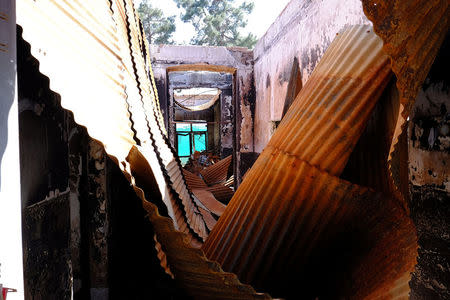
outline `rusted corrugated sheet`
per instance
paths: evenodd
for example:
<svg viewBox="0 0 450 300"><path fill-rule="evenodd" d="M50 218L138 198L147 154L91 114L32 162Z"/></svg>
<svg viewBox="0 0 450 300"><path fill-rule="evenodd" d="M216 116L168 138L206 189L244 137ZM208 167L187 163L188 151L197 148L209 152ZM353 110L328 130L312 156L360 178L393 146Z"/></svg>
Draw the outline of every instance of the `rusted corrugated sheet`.
<svg viewBox="0 0 450 300"><path fill-rule="evenodd" d="M409 280L409 274L415 265L416 247L414 226L401 206L390 198L332 176L315 168L299 159L269 146L258 159L202 248L208 257L221 263L223 269L236 273L241 280L276 296L292 298L302 295L307 299L318 297L361 299L378 290L388 293ZM250 190L242 187L246 181L252 183ZM390 258L385 260L381 259L386 255Z"/></svg>
<svg viewBox="0 0 450 300"><path fill-rule="evenodd" d="M155 98L150 79L146 70L146 62L142 54L143 46L140 36L142 35L136 15L131 1L125 1L118 4L123 4L122 8L119 7L119 12L123 10L125 14L124 20L127 31L126 37L130 46L131 52L130 60L133 71L132 75L136 85L131 89L135 90L134 97L130 97L128 102L134 105L130 105L131 119L134 125L141 124L136 130L142 152L148 154L147 161L152 164L154 171L159 164L160 166L164 180L160 180L160 189L167 205L172 206L174 211L180 211L180 213L170 215L174 219L176 227L188 230L193 230L192 235L197 236L203 241L207 235L207 227L197 206L187 189L181 171L181 167L176 158L166 139L158 121L158 115L159 107L156 106L156 101L149 101ZM123 19L123 15L117 16ZM156 156L156 160L152 156Z"/></svg>
<svg viewBox="0 0 450 300"><path fill-rule="evenodd" d="M155 205L147 201L142 190L135 187L136 194L143 200L144 207L149 214L149 218L153 225L156 233L163 246L171 271L182 287L192 296L196 299L270 299L269 295L256 292L251 286L242 284L234 274L223 272L222 268L215 262L208 260L201 249L196 249L191 246L185 238L184 234L174 229L172 221L169 218L160 216Z"/></svg>
<svg viewBox="0 0 450 300"><path fill-rule="evenodd" d="M301 91L297 99L302 99L294 102L268 144L279 148L308 162L317 167L334 175L339 175L342 171L353 148L365 127L379 96L382 92L390 77L390 72L388 56L381 51L382 45L381 41L373 32L370 27L356 27L351 30L337 36L336 42L331 44L322 58L323 63L317 66L310 78ZM347 53L343 56L344 48Z"/></svg>
<svg viewBox="0 0 450 300"><path fill-rule="evenodd" d="M187 170L183 169L183 174L186 180L187 185L190 190L195 189L205 189L208 187L204 181L198 176L192 173Z"/></svg>
<svg viewBox="0 0 450 300"><path fill-rule="evenodd" d="M40 61L40 70L50 78L51 88L61 95L62 106L73 111L77 122L87 127L89 134L104 143L107 152L117 158L123 169L129 150L136 144L141 149L153 171L161 194L168 208L168 213L174 220L176 228L188 230L191 236L197 239L196 243L205 239L208 232L206 224L193 198L188 191L181 172L181 167L167 141L159 120L161 115L147 68L148 46L144 41L139 22L131 0L103 2L97 1L84 2L39 0L19 0L18 5L18 22L23 28L23 36L31 45L32 54Z"/></svg>
<svg viewBox="0 0 450 300"><path fill-rule="evenodd" d="M223 203L227 204L231 199L234 194L234 191L229 187L222 184L218 184L207 188L207 190L211 192L217 200L221 201Z"/></svg>
<svg viewBox="0 0 450 300"><path fill-rule="evenodd" d="M231 155L208 167L202 170L200 173L204 180L208 185L212 185L225 182L227 180L227 176L232 159Z"/></svg>
<svg viewBox="0 0 450 300"><path fill-rule="evenodd" d="M368 26L355 26L340 34L330 46L275 133L268 145L249 172L225 211L203 246L204 251L208 258L219 262L225 270L236 273L240 279L276 296L295 297L300 294L306 298L344 298L357 299L383 297L387 298L401 286L406 286L415 263L417 248L414 226L401 206L390 198L342 180L333 176L341 173L350 154L364 128L377 101L390 77L388 58L382 51L382 42ZM388 254L391 259L382 259ZM324 276L325 271L330 277Z"/></svg>
<svg viewBox="0 0 450 300"><path fill-rule="evenodd" d="M205 189L195 189L191 191L193 192L193 193L206 208L217 216L221 216L225 210L226 206L215 198L213 194Z"/></svg>
<svg viewBox="0 0 450 300"><path fill-rule="evenodd" d="M406 122L418 92L427 75L445 37L450 26L449 18L450 14L449 0L441 0L422 1L418 0L397 0L387 1L363 0L363 9L368 18L373 22L374 30L382 39L384 43L383 49L391 57L392 69L397 78L397 87L399 91L400 102L395 131L389 153L389 166L391 174L390 179L394 189L399 189L396 194L405 207L407 206L404 196L404 191L408 189L407 180L404 175L405 171L404 163L407 158L404 154L407 148L406 144L398 145L399 138L404 131Z"/></svg>
<svg viewBox="0 0 450 300"><path fill-rule="evenodd" d="M362 299L405 297L409 290L409 274L415 262L416 239L413 225L398 203L385 196L334 177L341 172L377 98L389 76L386 60L372 34L361 28L340 36L340 46L331 45L315 72L316 78L311 77L275 135L275 139L260 157L222 217L205 245L208 255L222 259L225 267L237 270L241 277L277 292L277 282L300 298L316 288L323 292L325 283L330 283L330 298L344 297ZM18 22L24 29L24 36L32 45L32 52L41 62L41 71L49 76L51 87L61 95L62 105L74 112L77 122L87 127L90 134L104 143L108 152L116 157L126 176L143 202L157 235L160 258L183 287L193 296L200 299L253 299L270 298L265 294L259 294L250 286L241 284L235 275L223 272L219 265L207 259L198 246L211 220L196 217L201 213L209 213L186 192L181 167L167 141L151 75L148 50L130 0L106 2L91 1L84 3L70 1L20 0L18 4ZM377 1L384 10L371 9L375 27L384 40L383 30L397 37L408 37L414 51L398 57L398 63L405 66L404 78L413 87L416 83L407 71L420 73L435 54L432 50L420 52L428 46L416 44L407 32L414 32L407 26L389 26L405 22L415 28L409 19L428 17L434 20L443 19L448 30L448 3L444 8L447 15L436 13L435 6L444 2L432 1L430 7L422 3L408 9L411 13L397 13L403 6L395 1L395 6ZM160 216L157 207L146 200L145 195L157 204L162 198L172 219ZM139 154L137 159L125 160L131 148ZM297 278L305 278L311 285L302 290ZM329 280L325 275L335 274L344 281ZM417 40L422 42L425 35L419 30ZM428 13L420 13L423 7L429 7ZM267 282L269 273L275 282ZM436 36L429 34L435 45ZM314 268L314 262L319 262L319 268ZM410 86L405 83L406 90L411 91ZM394 69L399 79L402 74ZM410 59L415 56L428 59ZM348 274L348 282L342 274ZM343 254L337 257L328 254Z"/></svg>

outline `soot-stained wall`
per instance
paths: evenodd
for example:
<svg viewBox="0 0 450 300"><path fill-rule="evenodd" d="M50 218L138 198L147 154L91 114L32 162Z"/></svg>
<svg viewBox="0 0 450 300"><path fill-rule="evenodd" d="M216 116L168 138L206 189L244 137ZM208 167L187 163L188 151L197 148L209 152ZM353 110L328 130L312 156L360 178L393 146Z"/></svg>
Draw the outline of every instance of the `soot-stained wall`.
<svg viewBox="0 0 450 300"><path fill-rule="evenodd" d="M171 72L168 74L169 90L169 106L168 115L171 122L168 128L170 139L174 143L175 127L173 121L178 120L174 113L178 111L186 115L186 120L190 119L195 120L198 115L200 118L204 111L194 112L185 111L177 106L174 102L173 97L174 90L179 88L183 89L190 88L216 88L220 90L221 94L218 100L217 107L219 111L216 116L214 110L216 105L205 111L209 113L210 119L203 118L207 121L216 123L213 125L219 129L218 146L218 154L223 158L233 153L233 125L234 117L233 94L233 74L214 72L208 72L188 71L186 72Z"/></svg>
<svg viewBox="0 0 450 300"><path fill-rule="evenodd" d="M370 24L363 12L360 0L341 1L337 0L321 0L317 1L297 0L292 0L274 22L265 34L258 42L254 49L254 72L256 96L256 103L254 123L254 151L260 154L274 132L276 125L281 119L286 99L289 95L288 86L290 81L296 82L291 76L299 76L304 85L327 48L334 38L346 25L363 24ZM293 72L295 67L299 68L300 73Z"/></svg>
<svg viewBox="0 0 450 300"><path fill-rule="evenodd" d="M255 98L253 76L253 52L247 48L231 47L233 48L221 47L183 46L161 45L151 45L152 65L161 105L166 122L166 128L169 124L168 111L169 104L168 99L169 94L168 79L168 68L184 65L197 65L220 66L213 71L221 72L226 71L233 74L233 113L234 117L233 126L233 156L234 172L236 175L236 183L239 184L248 167L252 165L256 156L254 153L253 132Z"/></svg>
<svg viewBox="0 0 450 300"><path fill-rule="evenodd" d="M408 134L409 152L409 176L411 199L411 214L417 228L419 243L419 250L418 263L411 282L412 290L411 299L450 299L450 154L450 82L448 74L450 43L449 34L442 46L437 57L417 98L410 118Z"/></svg>

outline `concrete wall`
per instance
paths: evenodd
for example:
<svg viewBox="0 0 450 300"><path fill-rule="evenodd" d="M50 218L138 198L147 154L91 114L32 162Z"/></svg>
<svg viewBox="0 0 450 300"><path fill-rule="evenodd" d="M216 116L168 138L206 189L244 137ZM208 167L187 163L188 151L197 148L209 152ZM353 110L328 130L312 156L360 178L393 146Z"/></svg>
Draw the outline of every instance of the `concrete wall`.
<svg viewBox="0 0 450 300"><path fill-rule="evenodd" d="M254 51L254 67L256 98L256 103L254 123L254 138L255 152L260 153L268 142L273 133L276 122L281 120L282 114L295 59L297 58L303 84L307 81L314 68L338 32L347 25L358 24L370 24L363 12L360 0L350 0L346 1L334 0L292 0L256 45Z"/></svg>
<svg viewBox="0 0 450 300"><path fill-rule="evenodd" d="M236 181L238 184L246 170L252 165L255 160L253 137L254 103L255 103L253 77L253 52L245 48L207 47L190 46L151 45L152 64L161 104L161 107L166 120L168 120L167 116L168 102L167 67L189 64L205 64L215 66L223 66L235 69L233 89L234 101L234 128L233 137L234 143L233 148L238 151L234 151L234 168L237 175Z"/></svg>

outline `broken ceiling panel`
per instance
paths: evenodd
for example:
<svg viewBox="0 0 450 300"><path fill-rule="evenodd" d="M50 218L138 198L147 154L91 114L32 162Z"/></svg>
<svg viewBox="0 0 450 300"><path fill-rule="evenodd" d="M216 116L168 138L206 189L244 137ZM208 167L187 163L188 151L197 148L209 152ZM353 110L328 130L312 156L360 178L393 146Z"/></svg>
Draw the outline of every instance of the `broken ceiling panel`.
<svg viewBox="0 0 450 300"><path fill-rule="evenodd" d="M201 111L209 108L213 106L220 97L221 93L221 90L214 88L192 88L188 89L174 89L174 102L180 107L186 110L195 111Z"/></svg>

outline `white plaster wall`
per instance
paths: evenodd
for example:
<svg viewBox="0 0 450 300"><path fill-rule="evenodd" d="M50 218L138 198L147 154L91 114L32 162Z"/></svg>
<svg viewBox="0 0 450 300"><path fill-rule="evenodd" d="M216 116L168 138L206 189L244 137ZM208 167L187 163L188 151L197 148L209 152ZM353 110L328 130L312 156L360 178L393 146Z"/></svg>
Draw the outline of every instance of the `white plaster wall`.
<svg viewBox="0 0 450 300"><path fill-rule="evenodd" d="M23 275L22 252L21 215L19 147L18 110L16 78L16 33L15 10L15 0L1 0L0 5L0 43L5 44L0 46L0 127L0 157L1 161L0 196L0 282L5 287L16 288L19 292L8 294L7 300L14 300L23 299Z"/></svg>
<svg viewBox="0 0 450 300"><path fill-rule="evenodd" d="M290 74L295 56L299 60L303 86L309 78L314 68L337 33L347 25L358 24L370 24L363 12L361 0L292 0L256 45L254 51L255 64L254 68L255 76L256 100L254 127L254 136L255 152L260 153L268 142L273 132L273 126L272 122L281 120Z"/></svg>

